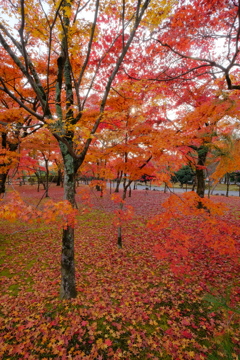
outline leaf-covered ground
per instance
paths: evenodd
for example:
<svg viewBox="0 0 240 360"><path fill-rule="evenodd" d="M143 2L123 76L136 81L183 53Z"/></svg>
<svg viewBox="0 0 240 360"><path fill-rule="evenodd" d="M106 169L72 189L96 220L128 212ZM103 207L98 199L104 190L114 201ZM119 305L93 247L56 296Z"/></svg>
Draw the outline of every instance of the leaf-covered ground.
<svg viewBox="0 0 240 360"><path fill-rule="evenodd" d="M183 274L174 273L167 259L158 260L155 255L155 246L162 242L162 233L145 227L148 219L162 211L161 203L169 196L158 191L135 191L126 202L135 208L134 218L123 225L123 250L117 247L117 232L113 224L113 211L118 206L111 201L108 193L101 199L98 192L91 191L91 198L93 206L89 212L78 217L78 223L76 229L76 272L78 297L70 301L62 301L58 299L60 281L61 224L50 225L0 221L0 359L7 359L150 359L184 359L238 359L240 355L239 304L240 295L239 278L239 262L230 255L222 255L203 246L197 226L197 219L176 225L180 237L185 227L191 230L196 239L196 252L188 255L183 264L190 270ZM230 209L225 216L226 226L237 224L240 212L238 198L216 198L215 202L220 200L228 204ZM37 193L34 187L24 186L19 188L23 196L29 203L37 204L44 192ZM50 197L58 201L62 199L62 189L51 187Z"/></svg>

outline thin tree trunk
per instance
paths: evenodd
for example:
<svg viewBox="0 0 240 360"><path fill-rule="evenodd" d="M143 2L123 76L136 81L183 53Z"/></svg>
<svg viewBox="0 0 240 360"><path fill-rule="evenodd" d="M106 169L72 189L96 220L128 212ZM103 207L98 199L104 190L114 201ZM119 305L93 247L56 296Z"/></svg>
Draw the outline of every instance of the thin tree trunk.
<svg viewBox="0 0 240 360"><path fill-rule="evenodd" d="M117 193L119 192L119 188L122 178L123 173L121 170L120 175L118 172L118 176L116 182L116 187L114 192Z"/></svg>
<svg viewBox="0 0 240 360"><path fill-rule="evenodd" d="M46 195L44 196L49 197L49 192L48 194L49 186L49 172L48 163L48 159L45 159L46 175Z"/></svg>
<svg viewBox="0 0 240 360"><path fill-rule="evenodd" d="M125 200L127 195L127 191L130 186L132 182L132 180L128 180L127 185L126 183L126 178L125 176L123 183L123 189L122 198L123 202ZM122 248L122 227L120 224L118 227L118 236L117 243L119 248ZM123 210L123 203L120 203L119 208L120 206L120 210Z"/></svg>
<svg viewBox="0 0 240 360"><path fill-rule="evenodd" d="M226 175L226 187L227 185L226 192L226 197L230 196L229 195L229 190L230 180L230 176L228 172Z"/></svg>
<svg viewBox="0 0 240 360"><path fill-rule="evenodd" d="M8 162L6 164L3 159L3 163L1 160L0 169L1 169L0 174L0 194L1 194L5 193L6 189L6 182L9 171L8 165L9 167L11 164L11 160L8 160ZM3 132L1 134L1 148L5 150L10 150L8 151L14 152L16 151L18 147L18 143L9 143L7 139L7 133ZM0 154L0 156L4 158L4 153L2 154Z"/></svg>
<svg viewBox="0 0 240 360"><path fill-rule="evenodd" d="M219 180L213 187L211 190L211 193L209 194L213 195L213 192L217 186L220 182Z"/></svg>
<svg viewBox="0 0 240 360"><path fill-rule="evenodd" d="M122 249L120 248L122 248L122 227L123 226L119 225L117 231L118 236L117 241L118 248Z"/></svg>
<svg viewBox="0 0 240 360"><path fill-rule="evenodd" d="M61 169L58 169L57 182L57 184L55 185L60 186L62 182L62 174Z"/></svg>
<svg viewBox="0 0 240 360"><path fill-rule="evenodd" d="M196 183L196 176L194 176L193 181L192 187L191 191L195 191Z"/></svg>

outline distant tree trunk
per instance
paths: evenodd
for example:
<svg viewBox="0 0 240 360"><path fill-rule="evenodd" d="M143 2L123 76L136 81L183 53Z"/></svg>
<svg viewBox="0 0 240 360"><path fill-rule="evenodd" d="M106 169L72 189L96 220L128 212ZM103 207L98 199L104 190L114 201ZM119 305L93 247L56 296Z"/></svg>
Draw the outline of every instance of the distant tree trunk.
<svg viewBox="0 0 240 360"><path fill-rule="evenodd" d="M38 184L37 188L37 192L41 191L40 190L40 179L38 174L37 173L36 171L35 174L37 178Z"/></svg>
<svg viewBox="0 0 240 360"><path fill-rule="evenodd" d="M8 167L12 164L10 163L5 163L5 161L3 160L0 165L0 194L4 194L6 190L6 182L9 171L9 169ZM14 143L10 143L7 139L7 133L5 132L1 132L1 138L2 136L1 143L1 148L4 150L8 150L14 152L18 149L19 142ZM3 152L0 156L4 157L4 153Z"/></svg>
<svg viewBox="0 0 240 360"><path fill-rule="evenodd" d="M6 181L8 173L9 172L4 172L6 173L0 173L0 194L4 194L6 190Z"/></svg>
<svg viewBox="0 0 240 360"><path fill-rule="evenodd" d="M121 250L122 246L122 227L123 226L119 225L117 231L117 242L118 248L120 248ZM123 208L123 204L121 203L119 207L120 207L120 210L124 209Z"/></svg>
<svg viewBox="0 0 240 360"><path fill-rule="evenodd" d="M114 192L117 193L119 192L119 187L122 179L123 173L121 170L120 173L118 171L118 175L116 181L116 187Z"/></svg>
<svg viewBox="0 0 240 360"><path fill-rule="evenodd" d="M168 184L164 183L164 193L167 193L167 185Z"/></svg>
<svg viewBox="0 0 240 360"><path fill-rule="evenodd" d="M126 183L126 178L124 178L123 183L123 189L122 198L123 202L125 200L127 195L127 191L130 186L132 182L132 180L128 180ZM118 235L117 244L119 248L122 248L122 227L120 224L118 227ZM120 203L119 207L121 211L122 209L123 211L123 203Z"/></svg>
<svg viewBox="0 0 240 360"><path fill-rule="evenodd" d="M37 178L38 182L37 192L38 191L39 193L40 189L40 185L42 184L45 191L46 189L46 185L43 180L40 173L39 175L37 171L36 170L35 174Z"/></svg>
<svg viewBox="0 0 240 360"><path fill-rule="evenodd" d="M194 176L193 181L192 187L191 191L195 191L196 183L196 176Z"/></svg>
<svg viewBox="0 0 240 360"><path fill-rule="evenodd" d="M220 179L219 181L215 183L215 184L211 190L211 193L210 194L212 195L215 189L220 182Z"/></svg>
<svg viewBox="0 0 240 360"><path fill-rule="evenodd" d="M230 179L230 175L228 172L226 175L226 187L227 185L226 192L226 197L230 196L229 195L229 191Z"/></svg>
<svg viewBox="0 0 240 360"><path fill-rule="evenodd" d="M57 184L55 185L60 186L62 183L62 173L61 169L58 169L57 182Z"/></svg>
<svg viewBox="0 0 240 360"><path fill-rule="evenodd" d="M48 194L49 188L49 169L48 165L49 161L47 158L44 158L46 170L46 175L45 190L46 192L45 197L49 197L49 192Z"/></svg>
<svg viewBox="0 0 240 360"><path fill-rule="evenodd" d="M198 159L196 171L197 185L197 191L196 191L199 197L204 198L205 190L205 170L202 168L200 167L205 166L206 159L208 151L208 148L204 146L201 146L197 151L198 155ZM198 167L199 165L199 169Z"/></svg>

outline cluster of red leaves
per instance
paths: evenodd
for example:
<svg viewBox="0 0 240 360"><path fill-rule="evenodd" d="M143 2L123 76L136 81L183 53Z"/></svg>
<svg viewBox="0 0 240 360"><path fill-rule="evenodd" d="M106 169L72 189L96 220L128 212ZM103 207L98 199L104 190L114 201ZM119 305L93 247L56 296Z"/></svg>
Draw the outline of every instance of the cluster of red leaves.
<svg viewBox="0 0 240 360"><path fill-rule="evenodd" d="M222 204L207 199L200 199L195 192L189 192L179 196L173 195L168 198L162 206L166 210L155 216L148 222L148 226L156 231L161 231L162 237L159 243L155 247L157 259L168 258L172 265L172 271L182 273L184 269L187 273L190 267L183 264L187 262L189 254L194 255L197 261L200 246L203 252L211 252L211 256L219 256L217 255L229 256L237 262L239 257L239 242L235 240L240 238L240 230L237 223L229 223L223 215L227 212L227 207ZM202 208L197 208L200 202Z"/></svg>
<svg viewBox="0 0 240 360"><path fill-rule="evenodd" d="M156 259L153 248L162 241L163 232L144 227L150 215L155 215L162 211L162 202L167 199L167 195L157 192L142 192L133 193L132 198L127 198L127 204L133 206L136 214L133 219L124 225L123 234L124 248L119 250L116 245L117 237L112 226L112 211L118 207L107 197L101 198L95 194L92 198L93 210L79 217L79 222L76 226L76 269L78 297L70 301L61 301L57 299L60 281L59 262L61 247L60 240L60 231L57 226L52 225L48 228L44 225L29 230L27 224L13 223L0 223L1 242L0 249L1 256L0 267L1 283L0 358L5 359L94 359L176 359L206 359L211 352L218 351L218 359L226 359L224 351L218 347L218 342L224 342L225 337L230 335L232 346L232 355L235 360L239 354L239 335L238 318L223 309L213 312L212 305L203 300L203 295L208 292L218 296L225 296L226 287L230 289L229 306L234 309L240 298L240 291L237 280L239 275L239 266L230 254L227 256L201 245L196 222L189 223L189 217L179 219L183 227L196 235L196 252L190 251L184 262L184 266L189 266L189 272L181 277L170 270L168 258ZM236 225L236 209L239 199L228 199L232 209L226 213L224 218L227 224ZM53 199L59 200L59 194L51 189L50 194ZM176 222L170 226L178 227Z"/></svg>
<svg viewBox="0 0 240 360"><path fill-rule="evenodd" d="M121 226L125 223L132 219L134 214L134 210L133 206L129 205L127 205L125 200L123 200L121 195L119 193L115 193L111 195L111 200L115 203L113 204L118 204L120 207L118 209L114 209L113 211L115 215L113 221L113 225L116 227Z"/></svg>
<svg viewBox="0 0 240 360"><path fill-rule="evenodd" d="M67 200L56 202L49 199L43 206L41 210L37 210L34 206L24 202L19 193L15 192L11 192L7 199L1 200L2 202L0 209L0 218L7 220L14 221L18 219L22 221L30 223L36 220L39 222L43 221L47 224L52 224L60 222L62 227L65 228L68 226L74 227L76 224L76 218L77 210L72 208L71 204Z"/></svg>

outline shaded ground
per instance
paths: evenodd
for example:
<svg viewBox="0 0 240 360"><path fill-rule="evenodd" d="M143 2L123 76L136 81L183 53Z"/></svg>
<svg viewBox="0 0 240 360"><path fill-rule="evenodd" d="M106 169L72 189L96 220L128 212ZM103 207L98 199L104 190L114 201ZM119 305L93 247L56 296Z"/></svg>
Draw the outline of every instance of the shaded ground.
<svg viewBox="0 0 240 360"><path fill-rule="evenodd" d="M88 213L79 216L76 231L76 270L78 297L71 301L58 301L60 280L59 269L61 230L58 223L54 226L0 222L0 275L1 279L0 310L0 359L7 359L143 359L187 359L237 359L240 353L239 344L239 319L236 308L240 298L239 279L239 263L233 262L230 256L221 256L198 245L198 256L190 256L188 261L191 266L191 272L182 276L177 276L171 271L167 260L157 260L154 251L154 245L158 244L162 237L161 233L154 232L144 227L149 217L162 211L161 204L169 195L158 192L135 191L126 201L135 208L135 217L123 226L124 249L119 250L116 245L116 230L112 223L113 211L118 206L109 200L109 194L101 198L99 192L91 191L92 210ZM229 204L231 209L226 216L226 224L239 220L239 198L220 199ZM21 191L29 203L38 203L43 193L36 194L34 187L21 187ZM61 200L63 190L52 186L49 193L54 200ZM207 293L213 296L212 303L203 299ZM193 226L192 231L197 234Z"/></svg>

